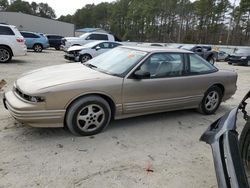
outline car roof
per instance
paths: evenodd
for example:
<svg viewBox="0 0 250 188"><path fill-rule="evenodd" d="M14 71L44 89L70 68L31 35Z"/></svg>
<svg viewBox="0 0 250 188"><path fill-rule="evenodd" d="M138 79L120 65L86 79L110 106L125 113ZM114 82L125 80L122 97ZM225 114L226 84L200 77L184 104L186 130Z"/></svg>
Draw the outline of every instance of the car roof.
<svg viewBox="0 0 250 188"><path fill-rule="evenodd" d="M143 51L151 53L152 52L163 52L178 53L188 53L192 54L193 52L181 49L170 48L166 47L150 46L121 46L121 48L127 48L135 50Z"/></svg>
<svg viewBox="0 0 250 188"><path fill-rule="evenodd" d="M41 35L39 33L27 31L20 31L20 33L30 33L38 35Z"/></svg>
<svg viewBox="0 0 250 188"><path fill-rule="evenodd" d="M16 27L16 26L3 23L1 23L0 26L11 27L12 28Z"/></svg>

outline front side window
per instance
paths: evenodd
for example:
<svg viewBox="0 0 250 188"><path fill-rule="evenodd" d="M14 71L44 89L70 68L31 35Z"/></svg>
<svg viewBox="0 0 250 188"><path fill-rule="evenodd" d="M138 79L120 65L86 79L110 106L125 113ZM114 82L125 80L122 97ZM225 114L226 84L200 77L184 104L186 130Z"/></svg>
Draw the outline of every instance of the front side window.
<svg viewBox="0 0 250 188"><path fill-rule="evenodd" d="M191 54L189 55L190 63L190 74L202 74L209 73L217 71L217 68L216 68L211 64L202 58L195 54Z"/></svg>
<svg viewBox="0 0 250 188"><path fill-rule="evenodd" d="M140 69L141 70L145 72L149 72L150 74L150 78L159 78L170 77L181 76L183 73L184 68L183 54L173 53L157 53L159 54L154 54L149 57L141 66Z"/></svg>
<svg viewBox="0 0 250 188"><path fill-rule="evenodd" d="M105 42L100 44L99 43L99 47L103 48L104 49L108 49L110 45L108 44L110 43Z"/></svg>
<svg viewBox="0 0 250 188"><path fill-rule="evenodd" d="M105 34L93 34L89 35L86 39L87 40L108 40L108 36Z"/></svg>
<svg viewBox="0 0 250 188"><path fill-rule="evenodd" d="M15 35L13 31L8 27L2 26L0 26L0 35Z"/></svg>

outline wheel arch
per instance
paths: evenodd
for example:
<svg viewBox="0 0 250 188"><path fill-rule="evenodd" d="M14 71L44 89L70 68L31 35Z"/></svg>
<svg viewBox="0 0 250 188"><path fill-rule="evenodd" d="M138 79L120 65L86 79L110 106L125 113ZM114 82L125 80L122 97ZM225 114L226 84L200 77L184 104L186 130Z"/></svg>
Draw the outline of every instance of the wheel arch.
<svg viewBox="0 0 250 188"><path fill-rule="evenodd" d="M116 106L114 101L111 96L107 95L108 94L93 92L95 93L89 93L83 94L74 98L65 106L66 112L65 114L64 121L65 122L66 115L69 109L74 102L81 98L87 97L90 96L95 96L103 98L106 102L107 101L110 107L111 113L111 119L115 119L114 118L116 111Z"/></svg>
<svg viewBox="0 0 250 188"><path fill-rule="evenodd" d="M94 57L89 53L82 53L84 54L80 54L80 58L81 57L85 55L87 55L91 57L92 58Z"/></svg>
<svg viewBox="0 0 250 188"><path fill-rule="evenodd" d="M34 44L32 48L34 48L35 45L39 45L43 48L41 49L44 49L43 44L38 42L34 43Z"/></svg>
<svg viewBox="0 0 250 188"><path fill-rule="evenodd" d="M13 52L10 46L4 44L0 44L0 47L4 47L9 49L11 53L12 56L14 56Z"/></svg>
<svg viewBox="0 0 250 188"><path fill-rule="evenodd" d="M211 87L216 86L221 89L222 93L222 97L223 97L225 92L225 88L223 84L219 83L216 83L214 84L209 87L208 88L206 91L207 92ZM204 94L205 94L205 93L204 92Z"/></svg>

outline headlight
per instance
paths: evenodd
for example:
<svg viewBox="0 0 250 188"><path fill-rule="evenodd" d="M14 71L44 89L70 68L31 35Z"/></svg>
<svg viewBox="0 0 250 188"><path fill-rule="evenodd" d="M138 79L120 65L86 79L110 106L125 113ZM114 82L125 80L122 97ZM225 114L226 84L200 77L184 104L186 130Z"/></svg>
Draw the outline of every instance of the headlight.
<svg viewBox="0 0 250 188"><path fill-rule="evenodd" d="M32 96L25 94L20 90L14 86L14 88L13 88L16 94L22 98L27 101L34 102L34 103L43 102L45 101L45 97L37 96Z"/></svg>
<svg viewBox="0 0 250 188"><path fill-rule="evenodd" d="M241 57L241 59L247 59L247 57Z"/></svg>
<svg viewBox="0 0 250 188"><path fill-rule="evenodd" d="M45 98L43 97L33 96L29 96L29 99L28 100L35 103L40 102L44 102L45 100Z"/></svg>

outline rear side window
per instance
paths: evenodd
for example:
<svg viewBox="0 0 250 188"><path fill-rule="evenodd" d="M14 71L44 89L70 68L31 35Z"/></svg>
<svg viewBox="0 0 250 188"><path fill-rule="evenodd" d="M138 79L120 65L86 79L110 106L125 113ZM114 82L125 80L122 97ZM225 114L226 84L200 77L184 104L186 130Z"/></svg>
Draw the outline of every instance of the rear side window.
<svg viewBox="0 0 250 188"><path fill-rule="evenodd" d="M11 28L3 26L0 26L0 35L15 35Z"/></svg>
<svg viewBox="0 0 250 188"><path fill-rule="evenodd" d="M30 33L21 32L22 36L25 38L41 38L39 36L34 34Z"/></svg>
<svg viewBox="0 0 250 188"><path fill-rule="evenodd" d="M89 35L86 39L89 40L108 40L108 36L105 34L93 34Z"/></svg>
<svg viewBox="0 0 250 188"><path fill-rule="evenodd" d="M217 68L216 68L211 64L199 56L195 54L191 54L189 55L190 63L190 74L194 75L197 74L202 74L209 73L217 71Z"/></svg>

